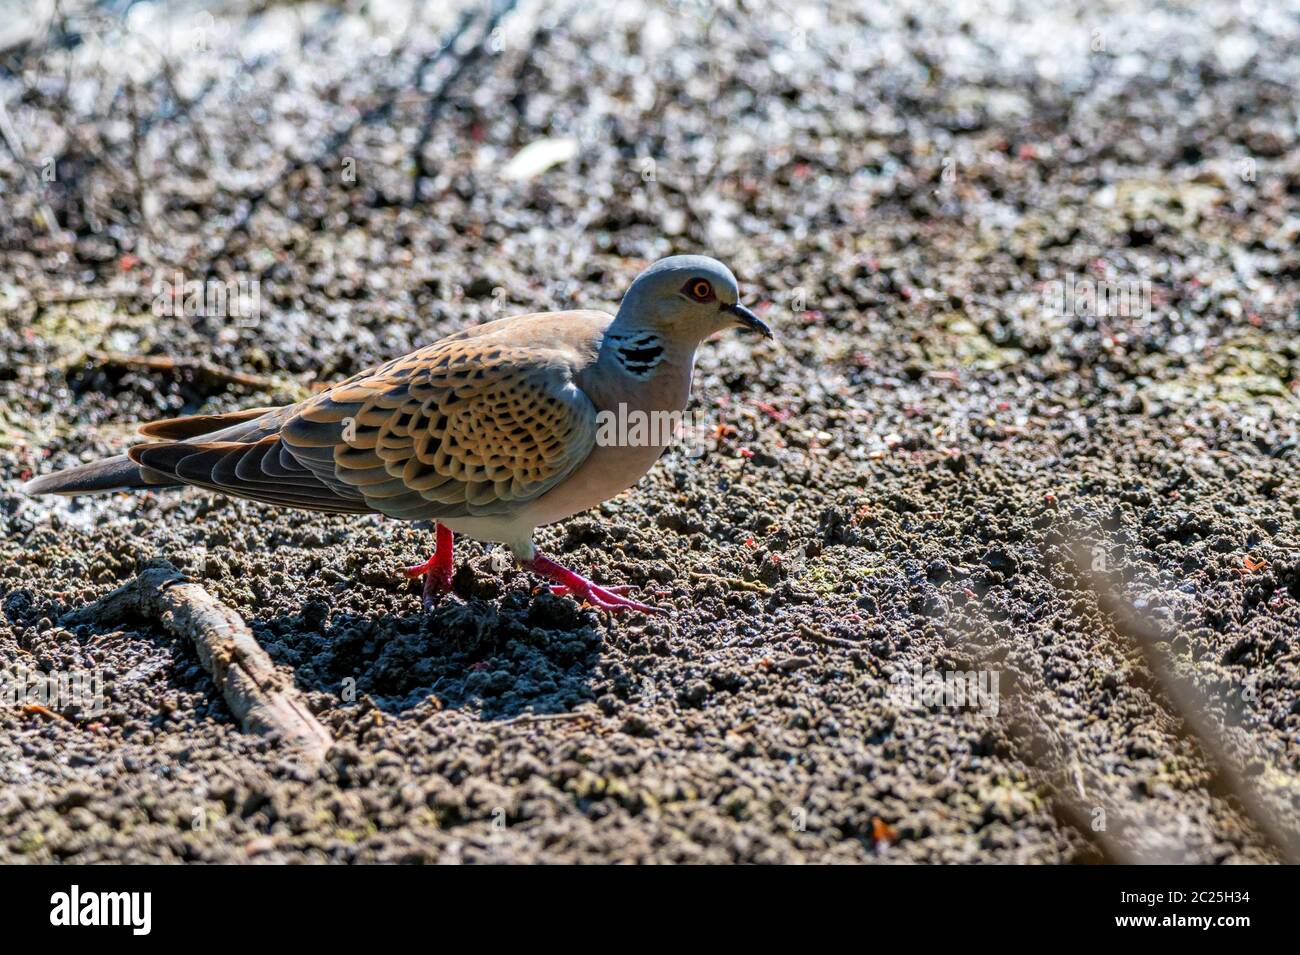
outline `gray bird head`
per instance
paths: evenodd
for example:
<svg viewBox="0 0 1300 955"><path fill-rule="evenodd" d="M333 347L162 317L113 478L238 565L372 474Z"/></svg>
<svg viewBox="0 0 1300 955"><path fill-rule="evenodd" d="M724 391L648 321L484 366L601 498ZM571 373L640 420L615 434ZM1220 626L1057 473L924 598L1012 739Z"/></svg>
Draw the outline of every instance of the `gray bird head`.
<svg viewBox="0 0 1300 955"><path fill-rule="evenodd" d="M727 267L713 258L693 255L678 255L659 260L639 275L629 288L620 306L618 318L622 321L650 327L677 338L697 342L714 332L736 324L755 330L769 338L773 337L771 329L754 313L739 303L738 281Z"/></svg>

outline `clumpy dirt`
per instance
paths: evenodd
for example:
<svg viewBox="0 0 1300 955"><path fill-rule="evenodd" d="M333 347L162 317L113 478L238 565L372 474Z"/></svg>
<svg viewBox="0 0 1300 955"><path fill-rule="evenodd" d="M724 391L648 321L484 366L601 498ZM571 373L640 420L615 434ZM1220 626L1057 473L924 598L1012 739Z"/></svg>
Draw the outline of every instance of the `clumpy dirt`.
<svg viewBox="0 0 1300 955"><path fill-rule="evenodd" d="M1233 766L1292 832L1300 809L1300 488L1297 484L1300 37L1294 10L1223 3L949 5L619 3L616 10L524 2L502 13L262 4L255 13L136 10L129 25L83 10L3 53L0 88L28 163L0 162L0 665L46 671L103 668L109 689L104 713L0 706L0 861L607 862L1080 862L1101 857L1101 837L1061 809L1070 804L1136 858L1201 862L1276 862L1280 853L1248 817L1073 557L1078 547L1166 637L1161 649L1197 693ZM726 260L779 336L774 344L731 332L701 348L692 407L713 428L614 501L539 534L539 544L600 581L635 583L675 615L611 619L545 592L491 548L461 540L455 597L428 613L398 568L426 557L432 535L392 521L297 514L191 491L28 500L15 487L30 475L121 450L146 419L284 402L471 323L534 308L611 307L638 269L661 255L705 251ZM273 741L242 734L193 651L150 620L67 629L59 621L160 558L172 561L241 613L338 742L319 772L296 771ZM258 278L262 308L255 320L155 315L156 281ZM999 672L1001 712L915 704L890 693L892 675L919 669ZM1137 315L1044 307L1053 281L1149 283ZM544 138L573 140L571 159L510 179L506 162ZM120 355L171 356L180 366L130 364Z"/></svg>

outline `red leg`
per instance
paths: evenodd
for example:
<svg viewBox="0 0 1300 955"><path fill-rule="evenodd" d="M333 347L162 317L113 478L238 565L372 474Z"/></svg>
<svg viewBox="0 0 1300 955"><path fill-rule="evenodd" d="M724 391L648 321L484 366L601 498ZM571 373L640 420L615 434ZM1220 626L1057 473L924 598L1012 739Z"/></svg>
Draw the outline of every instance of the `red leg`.
<svg viewBox="0 0 1300 955"><path fill-rule="evenodd" d="M436 526L436 545L434 554L424 563L405 568L404 573L409 577L424 576L423 595L423 602L426 608L431 607L437 596L451 591L454 565L453 560L453 533L439 522Z"/></svg>
<svg viewBox="0 0 1300 955"><path fill-rule="evenodd" d="M532 560L523 562L524 567L554 582L558 587L551 588L553 592L572 596L602 610L613 611L631 610L649 614L667 614L667 610L637 602L621 595L618 591L627 591L628 587L608 588L602 587L538 553Z"/></svg>

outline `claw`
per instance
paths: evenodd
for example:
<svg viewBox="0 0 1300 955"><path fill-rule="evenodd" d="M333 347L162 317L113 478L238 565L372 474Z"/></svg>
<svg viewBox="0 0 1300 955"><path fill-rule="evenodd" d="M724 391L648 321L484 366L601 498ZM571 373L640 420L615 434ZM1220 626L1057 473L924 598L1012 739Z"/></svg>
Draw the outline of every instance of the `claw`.
<svg viewBox="0 0 1300 955"><path fill-rule="evenodd" d="M668 609L646 605L622 595L634 589L626 585L602 587L538 553L533 559L524 563L525 567L554 582L550 592L559 596L571 596L599 609L614 612L628 610L648 614L668 614Z"/></svg>
<svg viewBox="0 0 1300 955"><path fill-rule="evenodd" d="M610 587L600 588L606 591L621 596L631 593L637 589L634 585L615 585ZM573 589L569 586L565 585L553 585L549 587L551 593L555 596L561 597L574 595Z"/></svg>
<svg viewBox="0 0 1300 955"><path fill-rule="evenodd" d="M403 568L402 573L409 578L415 578L434 571L437 566L437 555L435 554L423 563Z"/></svg>

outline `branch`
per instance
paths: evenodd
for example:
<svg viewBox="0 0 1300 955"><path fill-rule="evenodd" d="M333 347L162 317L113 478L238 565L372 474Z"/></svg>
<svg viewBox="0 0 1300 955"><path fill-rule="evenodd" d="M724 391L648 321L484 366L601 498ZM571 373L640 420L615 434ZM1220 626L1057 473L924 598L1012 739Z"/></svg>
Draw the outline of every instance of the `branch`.
<svg viewBox="0 0 1300 955"><path fill-rule="evenodd" d="M51 206L45 197L37 175L28 160L22 141L3 101L0 99L0 136L23 171L25 180L37 203L38 210L52 239L61 240L59 225Z"/></svg>
<svg viewBox="0 0 1300 955"><path fill-rule="evenodd" d="M1092 570L1081 545L1076 545L1072 553L1076 573L1096 598L1099 608L1112 619L1115 634L1137 648L1167 703L1166 709L1181 723L1184 733L1204 756L1212 774L1206 787L1211 796L1233 800L1286 864L1300 864L1300 839L1292 830L1278 821L1277 814L1220 741L1223 731L1211 720L1212 701L1189 680L1176 673L1163 649L1171 645L1171 636L1148 614L1144 614L1122 595L1117 575Z"/></svg>
<svg viewBox="0 0 1300 955"><path fill-rule="evenodd" d="M186 371L192 372L197 379L211 383L233 385L259 390L275 391L286 388L292 389L297 387L296 383L290 384L272 377L248 374L224 368L210 361L193 357L153 356L139 356L91 351L86 353L87 357L104 367L113 367L136 371L160 372L171 374Z"/></svg>
<svg viewBox="0 0 1300 955"><path fill-rule="evenodd" d="M311 167L324 168L351 138L357 129L374 123L388 116L392 111L399 95L406 87L392 87L380 101L330 136L321 150L311 157L290 159L279 171L271 182L249 195L243 210L227 231L220 248L208 258L208 274L212 274L217 262L228 256L235 235L248 235L255 213L272 192L298 171ZM426 72L453 51L453 47L474 20L473 14L467 12L449 37L435 49L423 55L416 67L411 83L418 89Z"/></svg>
<svg viewBox="0 0 1300 955"><path fill-rule="evenodd" d="M448 92L469 66L482 56L483 47L504 17L514 9L517 0L507 0L493 10L485 24L479 41L463 56L458 59L455 65L428 101L419 136L412 150L414 169L412 189L407 205L413 206L419 202L422 181L430 175L424 159L424 150L432 135L433 126L445 103ZM443 49L450 49L469 24L466 18ZM420 90L425 69L417 70L413 85L416 92Z"/></svg>
<svg viewBox="0 0 1300 955"><path fill-rule="evenodd" d="M204 668L210 673L244 732L274 736L296 751L304 765L320 766L333 743L330 732L315 718L292 683L280 674L238 613L168 565L151 569L88 606L65 616L62 623L68 627L83 624L108 625L125 616L138 615L157 620L174 635L192 640Z"/></svg>

